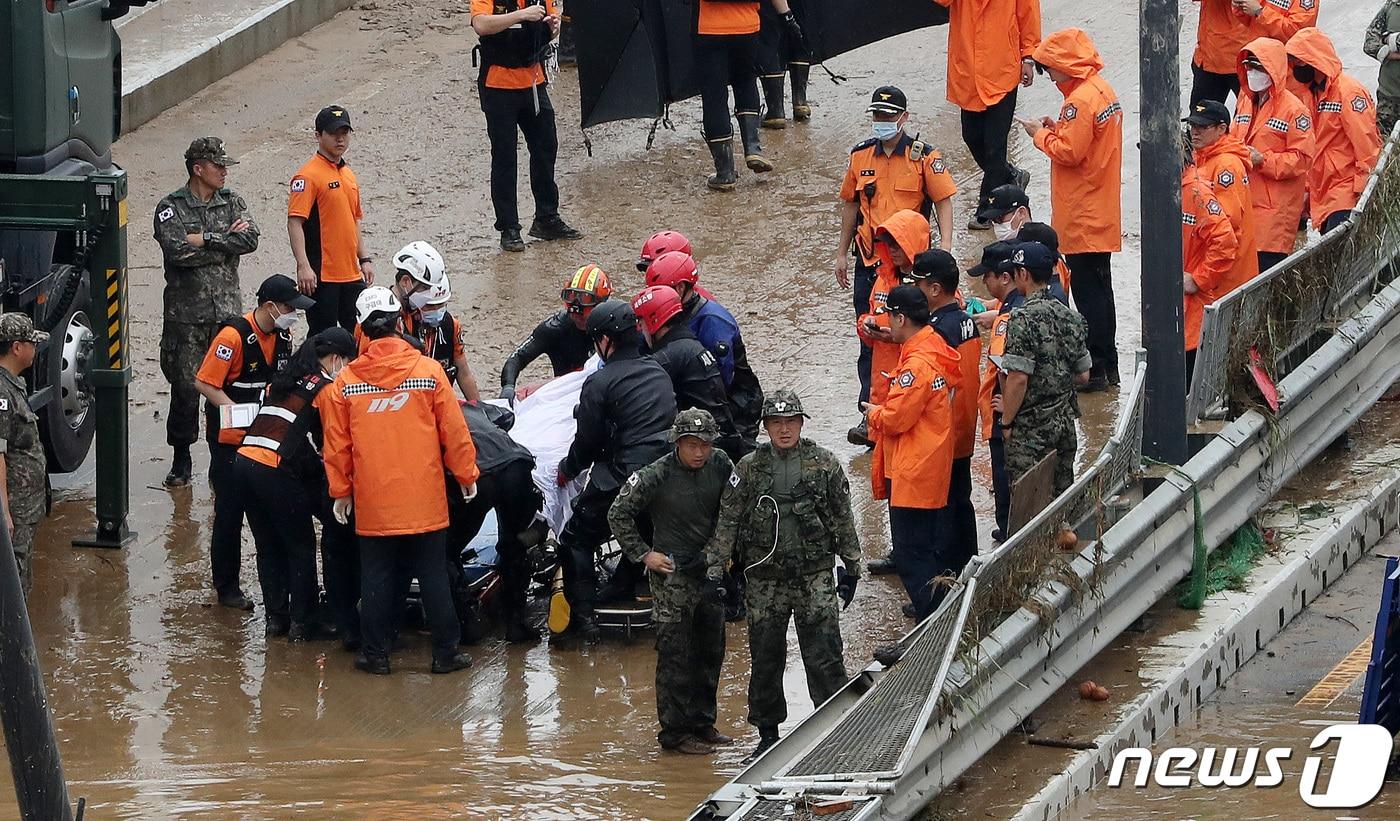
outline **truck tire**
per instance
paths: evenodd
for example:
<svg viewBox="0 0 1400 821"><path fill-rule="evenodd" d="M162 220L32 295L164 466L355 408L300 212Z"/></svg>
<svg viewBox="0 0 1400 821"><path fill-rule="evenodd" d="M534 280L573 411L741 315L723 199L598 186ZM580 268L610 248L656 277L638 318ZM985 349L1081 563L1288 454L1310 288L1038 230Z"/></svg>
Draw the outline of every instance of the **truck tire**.
<svg viewBox="0 0 1400 821"><path fill-rule="evenodd" d="M72 304L60 321L53 326L48 344L40 351L35 361L35 390L52 385L50 400L41 408L36 409L50 473L65 473L77 470L85 460L94 438L96 414L92 407L93 395L88 381L89 361L95 340L92 328L88 274L84 273L82 282Z"/></svg>

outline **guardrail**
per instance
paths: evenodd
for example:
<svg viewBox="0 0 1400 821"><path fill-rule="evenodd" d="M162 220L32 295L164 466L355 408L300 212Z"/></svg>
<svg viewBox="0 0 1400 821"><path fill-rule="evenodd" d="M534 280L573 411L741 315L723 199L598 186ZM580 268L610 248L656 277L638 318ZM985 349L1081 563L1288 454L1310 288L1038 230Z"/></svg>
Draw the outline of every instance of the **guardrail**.
<svg viewBox="0 0 1400 821"><path fill-rule="evenodd" d="M1377 164L1351 217L1319 239L1205 308L1199 347L1187 397L1187 421L1189 425L1228 405L1239 386L1254 349L1276 384L1317 348L1335 323L1349 316L1376 292L1390 260L1400 254L1400 160L1400 125L1396 126L1384 145Z"/></svg>

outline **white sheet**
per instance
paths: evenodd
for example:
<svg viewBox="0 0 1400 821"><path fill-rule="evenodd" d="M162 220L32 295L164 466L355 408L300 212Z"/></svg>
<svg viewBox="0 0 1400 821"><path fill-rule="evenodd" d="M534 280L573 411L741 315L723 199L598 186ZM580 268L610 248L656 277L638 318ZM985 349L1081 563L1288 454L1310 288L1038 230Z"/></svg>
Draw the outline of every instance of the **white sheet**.
<svg viewBox="0 0 1400 821"><path fill-rule="evenodd" d="M570 516L572 501L582 489L587 479L586 471L563 489L556 486L557 465L567 454L576 433L574 414L584 380L602 364L596 355L588 360L583 370L558 377L546 383L533 394L515 405L516 422L509 434L532 452L536 461L533 478L545 499L541 517L557 536Z"/></svg>

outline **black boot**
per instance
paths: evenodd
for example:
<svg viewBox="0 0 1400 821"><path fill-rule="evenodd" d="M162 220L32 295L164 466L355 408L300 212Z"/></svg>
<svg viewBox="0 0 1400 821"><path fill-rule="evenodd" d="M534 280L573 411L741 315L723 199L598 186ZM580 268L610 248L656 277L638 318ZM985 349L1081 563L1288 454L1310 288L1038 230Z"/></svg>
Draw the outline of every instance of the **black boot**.
<svg viewBox="0 0 1400 821"><path fill-rule="evenodd" d="M732 138L724 138L720 140L709 140L708 145L713 158L716 172L708 178L707 185L711 190L730 191L736 187L737 182L732 145Z"/></svg>
<svg viewBox="0 0 1400 821"><path fill-rule="evenodd" d="M755 112L745 112L736 114L739 126L744 152L745 165L752 171L756 173L764 173L772 171L774 167L772 163L764 157L759 135L759 114Z"/></svg>
<svg viewBox="0 0 1400 821"><path fill-rule="evenodd" d="M750 763L758 758L771 747L776 744L779 739L779 732L777 727L762 727L760 730L760 740L753 752L744 761L745 764Z"/></svg>
<svg viewBox="0 0 1400 821"><path fill-rule="evenodd" d="M190 485L192 474L192 459L189 445L175 446L172 466L163 483L167 487L181 487Z"/></svg>
<svg viewBox="0 0 1400 821"><path fill-rule="evenodd" d="M792 63L789 67L789 71L792 90L792 109L794 122L805 122L811 120L811 109L807 97L808 82L810 73L810 65L805 63Z"/></svg>
<svg viewBox="0 0 1400 821"><path fill-rule="evenodd" d="M765 111L761 123L761 127L767 129L785 129L787 124L784 108L784 78L782 74L770 76L766 75L759 78L765 100Z"/></svg>

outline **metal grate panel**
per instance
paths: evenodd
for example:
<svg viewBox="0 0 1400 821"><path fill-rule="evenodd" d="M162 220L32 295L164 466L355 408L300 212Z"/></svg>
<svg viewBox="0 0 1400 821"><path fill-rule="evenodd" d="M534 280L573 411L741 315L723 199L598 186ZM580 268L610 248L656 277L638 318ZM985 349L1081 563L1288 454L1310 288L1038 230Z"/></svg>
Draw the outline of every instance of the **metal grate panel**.
<svg viewBox="0 0 1400 821"><path fill-rule="evenodd" d="M822 821L855 821L871 800L857 800L853 808L817 816L808 813L796 805L796 799L760 799L755 803L731 817L729 821L772 821L780 818L786 821L798 821L818 818Z"/></svg>

